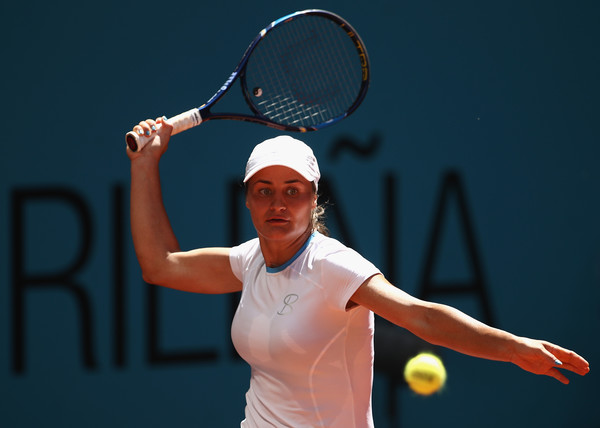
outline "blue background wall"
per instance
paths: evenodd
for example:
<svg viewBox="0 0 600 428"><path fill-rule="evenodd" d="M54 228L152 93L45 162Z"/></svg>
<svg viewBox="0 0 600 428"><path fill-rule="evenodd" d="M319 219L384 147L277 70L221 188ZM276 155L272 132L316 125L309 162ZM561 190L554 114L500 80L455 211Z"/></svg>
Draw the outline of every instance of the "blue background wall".
<svg viewBox="0 0 600 428"><path fill-rule="evenodd" d="M373 66L371 90L358 112L340 125L303 137L316 152L335 199L330 225L334 235L342 237L395 278L397 286L419 295L426 271L438 287L448 282L469 283L474 279L473 256L464 242L472 236L496 325L517 334L547 339L578 351L593 364L600 359L600 233L598 109L599 92L598 3L593 1L394 1L302 3L298 1L260 2L43 2L37 0L3 5L1 86L0 219L0 425L8 427L129 427L133 426L236 427L242 417L249 370L230 353L229 326L231 299L225 296L195 296L147 286L142 282L129 236L127 194L129 167L122 135L142 118L174 114L204 102L228 76L252 37L269 22L292 11L313 7L331 10L347 18L362 34ZM552 379L528 374L511 365L479 360L441 349L450 377L443 393L430 398L417 397L401 386L395 401L399 414L395 421L389 421L387 376L379 371L373 388L376 426L600 427L596 376L593 372L565 387ZM247 217L232 234L235 212L248 217L230 185L239 179L252 145L277 132L245 123L212 122L174 138L162 165L165 202L183 248L227 244L254 236ZM435 213L448 172L455 173L468 211L461 211L454 192L442 211L443 231L432 236ZM438 298L482 319L482 301L471 295ZM367 157L350 150L332 153L339 138L361 146L380 141ZM439 255L432 268L424 269L431 243ZM469 231L460 225L467 212Z"/></svg>

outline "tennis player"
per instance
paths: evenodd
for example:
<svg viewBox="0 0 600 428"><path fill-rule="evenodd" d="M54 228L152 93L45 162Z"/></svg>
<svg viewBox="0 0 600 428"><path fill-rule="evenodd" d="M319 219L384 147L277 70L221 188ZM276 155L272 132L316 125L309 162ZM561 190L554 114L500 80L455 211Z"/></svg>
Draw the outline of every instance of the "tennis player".
<svg viewBox="0 0 600 428"><path fill-rule="evenodd" d="M282 427L373 428L371 397L373 370L374 312L434 344L477 357L513 363L525 370L553 377L564 383L570 382L559 368L583 375L589 371L589 364L574 352L548 342L521 337L486 325L449 306L419 300L391 285L374 265L359 254L323 233L317 197L320 171L312 150L302 142L287 136L267 140L256 146L249 157L245 170L246 204L257 233L256 238L232 248L204 248L188 251L181 250L171 227L162 201L159 174L159 160L168 147L171 127L161 119L143 121L133 129L155 137L141 152L127 152L131 162L131 226L136 253L146 282L191 292L204 293L228 293L241 291L241 299L232 324L232 340L238 352L251 366L250 386L246 395L245 417L240 427L262 428L266 426ZM158 132L154 129L157 122L163 125Z"/></svg>

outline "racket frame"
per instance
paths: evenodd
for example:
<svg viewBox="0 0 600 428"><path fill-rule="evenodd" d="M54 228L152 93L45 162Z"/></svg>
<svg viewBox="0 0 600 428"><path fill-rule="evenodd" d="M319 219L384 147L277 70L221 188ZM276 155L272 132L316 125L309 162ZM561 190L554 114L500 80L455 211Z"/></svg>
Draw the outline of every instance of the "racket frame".
<svg viewBox="0 0 600 428"><path fill-rule="evenodd" d="M204 104L166 120L173 128L172 135L182 132L209 120L233 120L244 121L261 124L278 130L294 132L304 132L315 131L339 122L354 112L365 98L370 82L370 71L369 58L364 43L358 34L348 22L335 13L320 9L307 9L286 15L272 22L255 37L247 48L237 66L217 92ZM274 122L263 115L255 106L251 98L252 94L247 87L245 79L245 68L254 50L267 34L279 25L306 15L315 15L322 16L336 23L350 37L359 55L362 73L361 85L357 96L353 104L341 114L322 123L311 126L296 126ZM245 100L254 115L249 115L237 113L212 113L210 109L229 91L239 77L240 83ZM135 152L141 150L151 138L131 131L126 136L126 141L129 149Z"/></svg>

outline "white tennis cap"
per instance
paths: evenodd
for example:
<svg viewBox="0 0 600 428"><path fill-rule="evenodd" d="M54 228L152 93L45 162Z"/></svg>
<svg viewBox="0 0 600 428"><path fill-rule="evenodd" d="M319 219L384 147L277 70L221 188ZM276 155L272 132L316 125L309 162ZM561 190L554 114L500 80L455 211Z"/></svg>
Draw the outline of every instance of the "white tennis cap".
<svg viewBox="0 0 600 428"><path fill-rule="evenodd" d="M254 148L247 162L246 166L244 182L247 182L254 174L263 169L270 166L284 166L293 169L301 175L307 180L315 183L315 188L318 189L318 182L320 178L320 172L316 158L311 148L303 142L286 135L282 135L274 138L265 140Z"/></svg>

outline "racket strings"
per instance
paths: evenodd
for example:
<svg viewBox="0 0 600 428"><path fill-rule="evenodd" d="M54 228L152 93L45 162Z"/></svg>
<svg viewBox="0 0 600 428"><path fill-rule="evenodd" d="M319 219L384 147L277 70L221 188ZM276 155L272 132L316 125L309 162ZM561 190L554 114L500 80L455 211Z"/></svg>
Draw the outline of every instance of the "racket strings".
<svg viewBox="0 0 600 428"><path fill-rule="evenodd" d="M346 113L356 100L360 92L362 83L362 68L357 49L353 41L339 25L329 19L316 15L306 15L272 29L258 45L248 62L245 75L247 89L254 92L249 95L257 111L264 116L276 122L299 127L308 127L329 121Z"/></svg>

